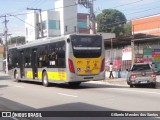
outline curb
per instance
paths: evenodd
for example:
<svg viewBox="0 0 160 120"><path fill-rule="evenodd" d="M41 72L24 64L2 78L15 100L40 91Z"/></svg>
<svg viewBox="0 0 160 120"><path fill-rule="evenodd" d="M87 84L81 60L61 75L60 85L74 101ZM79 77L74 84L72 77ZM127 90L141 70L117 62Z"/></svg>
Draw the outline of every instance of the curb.
<svg viewBox="0 0 160 120"><path fill-rule="evenodd" d="M119 80L115 81L103 80L99 80L101 81L89 81L89 83L98 84L105 85L109 85L122 86L128 86L126 82L125 84L125 81L117 81ZM118 82L120 83L115 83Z"/></svg>
<svg viewBox="0 0 160 120"><path fill-rule="evenodd" d="M89 83L97 84L104 85L113 85L117 86L128 87L126 86L130 87L129 86L126 81L126 80L121 81L123 80L120 81L116 80L117 81L114 81L110 80L112 81L106 80L102 80L100 81L89 81ZM160 82L157 82L157 86L156 89L160 89ZM118 82L118 83L117 84L117 82Z"/></svg>
<svg viewBox="0 0 160 120"><path fill-rule="evenodd" d="M9 75L1 71L0 72L0 76L9 76Z"/></svg>

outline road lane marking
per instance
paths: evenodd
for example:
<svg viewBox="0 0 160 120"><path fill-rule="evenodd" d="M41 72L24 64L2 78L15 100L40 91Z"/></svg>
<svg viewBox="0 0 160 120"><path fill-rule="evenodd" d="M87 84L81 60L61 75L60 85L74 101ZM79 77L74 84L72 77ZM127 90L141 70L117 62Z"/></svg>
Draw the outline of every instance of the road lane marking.
<svg viewBox="0 0 160 120"><path fill-rule="evenodd" d="M13 86L19 88L25 88L22 86Z"/></svg>
<svg viewBox="0 0 160 120"><path fill-rule="evenodd" d="M57 94L70 97L74 97L74 98L78 97L78 96L66 94L60 93Z"/></svg>
<svg viewBox="0 0 160 120"><path fill-rule="evenodd" d="M16 118L14 118L16 117L11 117L11 119L16 120L20 120Z"/></svg>
<svg viewBox="0 0 160 120"><path fill-rule="evenodd" d="M154 92L143 91L131 90L124 89L112 88L113 89L124 91L127 91L140 93L145 93L156 94L160 95L160 93Z"/></svg>

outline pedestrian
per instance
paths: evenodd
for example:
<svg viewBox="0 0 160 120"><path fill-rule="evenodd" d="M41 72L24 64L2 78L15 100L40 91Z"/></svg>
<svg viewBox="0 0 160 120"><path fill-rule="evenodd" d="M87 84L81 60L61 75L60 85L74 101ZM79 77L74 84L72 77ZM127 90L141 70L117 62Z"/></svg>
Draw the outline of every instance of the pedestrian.
<svg viewBox="0 0 160 120"><path fill-rule="evenodd" d="M111 78L109 79L114 78L113 73L113 65L114 64L110 63L109 68L110 73L109 78Z"/></svg>

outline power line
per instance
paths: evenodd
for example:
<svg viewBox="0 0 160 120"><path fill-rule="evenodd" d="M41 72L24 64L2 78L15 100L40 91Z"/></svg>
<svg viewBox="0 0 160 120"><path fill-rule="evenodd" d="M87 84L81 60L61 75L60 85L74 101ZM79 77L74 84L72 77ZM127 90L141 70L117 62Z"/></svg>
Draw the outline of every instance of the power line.
<svg viewBox="0 0 160 120"><path fill-rule="evenodd" d="M125 4L119 5L112 8L114 8L121 7L132 4L138 3L144 0L139 0L137 1Z"/></svg>
<svg viewBox="0 0 160 120"><path fill-rule="evenodd" d="M78 4L74 4L72 5L66 6L52 9L44 10L42 11L49 11L61 8L63 8L73 6ZM133 3L123 4L115 7L117 7L123 6L135 3L142 1L144 0L138 0L140 1L131 2ZM22 13L20 14L16 14L13 16L25 15L30 13ZM145 10L143 11L145 12L149 10L149 9ZM139 13L138 11L137 13ZM132 14L131 12L130 14ZM37 0L35 0L35 1L36 1ZM136 12L135 11L135 13L136 13ZM129 15L129 14L128 13L128 15Z"/></svg>
<svg viewBox="0 0 160 120"><path fill-rule="evenodd" d="M120 24L124 24L126 21L122 21L120 22L116 22L109 24L105 25L107 24L100 24L107 27L110 26ZM35 28L35 27L30 24L25 22L25 21L21 19L16 16L12 15L9 15L14 17L29 25ZM145 24L151 22L157 21L159 20L155 20L153 21L148 21L144 23L139 23L141 24ZM128 21L126 22L131 22L133 20L140 19L138 18L130 20L126 20ZM73 17L69 18L65 20L71 20L75 18ZM143 18L147 17L150 17L150 15L148 16L143 17ZM142 17L140 17L141 18L142 20ZM155 15L157 15L156 13ZM61 21L60 20L60 22L61 22Z"/></svg>
<svg viewBox="0 0 160 120"><path fill-rule="evenodd" d="M40 1L36 2L36 5L35 3L33 7L36 7L41 5L39 4L45 3L46 0L45 1L43 0L38 0Z"/></svg>
<svg viewBox="0 0 160 120"><path fill-rule="evenodd" d="M8 17L12 16L25 23L33 27L34 29L35 27L34 26L21 19L18 17L16 16L23 15L27 15L29 13L26 13L22 14L17 14L15 15L7 14L6 17ZM74 5L70 5L62 7L55 8L53 9L43 10L43 13L45 11L49 11L57 9L71 7L72 6L76 6L78 4L72 4ZM3 17L5 16L1 16L0 17L0 18ZM32 14L31 12L30 14ZM34 12L33 11L33 13L34 13ZM73 19L73 18L72 17L72 19Z"/></svg>
<svg viewBox="0 0 160 120"><path fill-rule="evenodd" d="M11 15L7 15L9 16L7 17L12 16L20 20L21 21L26 23L27 24L25 21L17 17L19 15L25 15L29 13L22 13L24 14L19 14ZM134 19L128 20L126 21L131 21L137 19L151 16L152 15L147 15L149 16L139 17ZM77 5L78 4L74 4L72 5L67 6L56 8L56 9L68 7ZM55 10L55 7L54 9L42 10L44 11L48 11ZM35 27L29 24L27 25L29 25L35 28ZM159 14L158 12L157 14L153 14L155 15ZM147 10L144 10L145 13ZM116 24L116 23L112 23L115 24ZM136 2L138 2L137 0ZM0 17L2 17L1 15ZM72 17L71 19L73 19ZM141 0L141 1L142 1L143 0ZM135 2L134 1L134 3L135 3ZM128 2L128 4L129 4L129 3ZM131 4L131 3L130 2L130 4ZM156 9L156 8L155 7L155 9ZM149 9L148 8L148 10L149 10ZM130 12L130 14L131 14L131 13ZM133 13L132 12L132 14L133 14ZM123 21L122 20L122 22L123 22ZM119 23L117 23L117 24L118 24ZM145 24L145 23L144 22L144 24ZM111 23L111 25L112 25L112 24Z"/></svg>
<svg viewBox="0 0 160 120"><path fill-rule="evenodd" d="M133 14L145 12L156 9L160 9L158 8L156 7L159 7L160 7L160 6L155 7L157 8L153 7L155 8L152 8L140 11L129 13L124 15L133 15Z"/></svg>
<svg viewBox="0 0 160 120"><path fill-rule="evenodd" d="M137 0L139 1L132 2L125 4L119 5L111 8L109 9L117 8L122 6L126 6L132 4L130 5L141 2L141 1L145 1L143 0ZM157 8L154 7L154 8L144 10L143 12L149 11L155 9L159 9ZM136 14L138 14L143 11L137 11L139 12L135 12L127 14L128 15L132 14L131 15L138 13ZM157 5L157 7L158 7L158 6ZM127 10L128 12L128 9ZM102 10L101 9L101 11L102 11ZM126 15L126 14L125 13L125 15Z"/></svg>
<svg viewBox="0 0 160 120"><path fill-rule="evenodd" d="M31 13L24 13L20 14L16 14L14 15L8 14L8 16L6 17L13 16L18 18L16 19L19 19L24 22L25 22L25 21L17 17L17 16L29 14L33 14ZM136 19L148 17L153 15L157 15L160 14L160 13L156 13L156 14L149 15L142 17L135 18L130 20L126 20L128 21L131 21ZM76 6L74 5L76 4L72 5L56 8L56 9L68 7L72 6ZM55 9L49 9L47 10L43 10L43 12L46 11L51 11ZM0 16L0 18L3 17L5 16ZM142 12L144 12L148 11L146 10L144 11ZM132 14L134 13L129 13ZM148 10L149 10L149 9L148 8ZM34 12L33 11L33 13L34 13Z"/></svg>
<svg viewBox="0 0 160 120"><path fill-rule="evenodd" d="M65 8L75 6L78 4L71 4L73 5L63 6L65 7L60 7L52 9L42 10L42 12L48 11L52 11L56 9ZM15 14L12 16L18 16L22 15L33 14L31 13L23 13L21 14ZM10 13L9 17L11 15ZM7 14L9 14L8 12ZM1 15L0 17L1 19ZM34 13L34 12L33 11L33 13ZM7 17L8 17L8 16L7 15Z"/></svg>
<svg viewBox="0 0 160 120"><path fill-rule="evenodd" d="M112 7L115 8L123 6L126 6L132 4L138 3L144 0L137 0L139 1L132 2L125 4L123 4L118 6ZM24 13L22 14L14 14L17 15L26 15L28 13ZM34 0L33 3L36 2L37 2L37 0ZM50 10L56 10L54 9L47 9ZM45 9L44 11L46 11ZM9 12L8 14L10 14ZM38 2L39 2L40 1L38 1ZM74 3L74 5L75 5L75 4Z"/></svg>
<svg viewBox="0 0 160 120"><path fill-rule="evenodd" d="M16 16L21 15L27 15L29 13L24 13L26 14L21 14L13 15L9 14L5 15L7 17L8 17L12 16L25 23L34 28L37 28L23 20ZM78 4L72 4L74 5L70 5L66 6L57 8L56 9L65 8L73 6L76 6ZM50 11L55 9L48 9L50 10ZM4 17L4 16L0 16L0 18ZM47 10L42 10L45 11L49 11ZM30 14L32 14L31 12ZM33 11L33 13L34 13L34 12ZM73 18L72 17L72 19L73 19Z"/></svg>
<svg viewBox="0 0 160 120"><path fill-rule="evenodd" d="M122 21L118 22L114 22L109 24L101 24L101 23L99 24L107 27L120 24L124 24L125 22L126 21ZM154 20L141 23L137 24L134 25L137 25L145 24L153 22L160 21L160 19L156 20ZM146 18L147 17L151 17L149 16L144 16L146 17L141 18L143 17L130 20L127 20L127 22L132 22L133 20ZM159 14L155 14L155 15L159 15L160 13Z"/></svg>
<svg viewBox="0 0 160 120"><path fill-rule="evenodd" d="M5 15L6 14L10 14L17 13L17 11L27 10L26 9L26 7L22 7L24 8L17 9L16 11L8 13L3 14ZM28 6L32 4L36 4L34 2L38 1L36 0L33 1L33 2L26 6Z"/></svg>
<svg viewBox="0 0 160 120"><path fill-rule="evenodd" d="M26 6L28 7L32 5L33 4L34 5L41 0L35 0L28 5Z"/></svg>
<svg viewBox="0 0 160 120"><path fill-rule="evenodd" d="M8 16L13 16L14 17L27 24L33 27L34 29L35 27L23 20L14 15L10 15Z"/></svg>
<svg viewBox="0 0 160 120"><path fill-rule="evenodd" d="M141 17L139 17L129 20L126 21L132 21L138 19L142 19L148 17L159 15L160 15L160 11L159 13L151 14L152 15L148 15Z"/></svg>

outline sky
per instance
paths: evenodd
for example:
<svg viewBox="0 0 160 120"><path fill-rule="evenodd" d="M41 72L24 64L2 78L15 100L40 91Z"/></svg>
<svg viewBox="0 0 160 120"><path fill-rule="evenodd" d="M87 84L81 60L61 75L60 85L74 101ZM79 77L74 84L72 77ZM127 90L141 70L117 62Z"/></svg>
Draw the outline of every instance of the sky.
<svg viewBox="0 0 160 120"><path fill-rule="evenodd" d="M11 36L24 36L25 27L25 23L24 23L26 16L27 11L27 7L30 8L36 8L44 10L54 9L54 2L57 0L0 0L0 16L8 15L9 14L15 15L17 16L15 17L11 16L6 19L10 21L7 23L8 29L8 33L11 34L13 35ZM160 0L95 0L94 3L94 10L96 15L102 12L103 9L116 9L122 12L126 17L128 21L130 21L138 18L145 17L158 14L160 13ZM3 33L4 31L4 22L3 24L4 18L2 17L0 17L0 33ZM84 8L84 7L79 5L78 8L78 12L84 13L88 13L88 9ZM25 14L23 15L17 15L18 14Z"/></svg>

